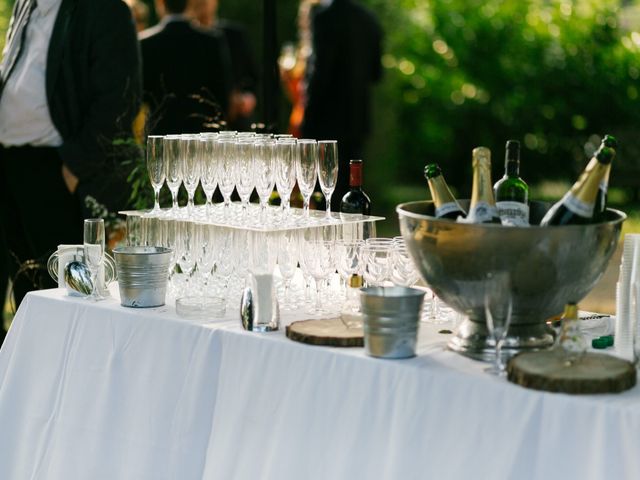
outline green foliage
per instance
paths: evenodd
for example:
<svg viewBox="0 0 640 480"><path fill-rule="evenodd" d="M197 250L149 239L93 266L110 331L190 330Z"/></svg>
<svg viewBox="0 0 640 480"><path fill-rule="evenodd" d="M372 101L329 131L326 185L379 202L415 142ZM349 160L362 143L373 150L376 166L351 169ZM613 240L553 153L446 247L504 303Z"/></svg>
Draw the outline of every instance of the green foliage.
<svg viewBox="0 0 640 480"><path fill-rule="evenodd" d="M483 144L494 151L495 174L501 171L505 140L512 138L520 139L524 145L522 172L530 182L551 177L573 177L596 147L599 139L594 134L612 133L620 137L622 167L616 163L613 177L631 163L632 129L640 120L637 80L640 72L640 34L623 31L620 25L619 2L591 0L568 1L516 0L404 0L392 3L382 0L368 0L369 5L379 14L386 30L386 53L383 61L388 76L379 93L378 102L384 105L383 114L395 119L394 125L382 125L395 130L385 132L388 148L376 151L375 155L386 155L383 160L372 158L371 163L403 166L395 175L399 181L415 182L426 160L440 162L449 181L469 191L471 148Z"/></svg>

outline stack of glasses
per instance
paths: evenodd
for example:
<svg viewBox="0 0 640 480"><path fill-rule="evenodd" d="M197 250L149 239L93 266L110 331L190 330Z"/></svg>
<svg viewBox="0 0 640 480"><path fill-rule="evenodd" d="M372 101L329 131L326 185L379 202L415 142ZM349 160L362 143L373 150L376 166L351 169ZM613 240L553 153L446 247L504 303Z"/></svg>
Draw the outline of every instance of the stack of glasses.
<svg viewBox="0 0 640 480"><path fill-rule="evenodd" d="M169 296L178 299L194 296L218 300L218 316L224 314L226 309L235 309L239 304L247 275L256 271L276 272L278 301L282 311L304 311L311 315L325 316L338 314L347 308L353 310L358 308L357 290L348 286L352 276L361 276L368 286L388 285L413 286L420 278L402 238L370 238L363 241L361 224L334 223L319 227L288 229L252 230L170 218L130 215L128 219L128 244L167 247L173 251L167 274L169 278ZM445 307L439 309L438 300L429 293L425 319L434 323L447 320Z"/></svg>
<svg viewBox="0 0 640 480"><path fill-rule="evenodd" d="M330 205L331 197L336 185L338 170L338 149L336 140L321 141L247 132L222 132L213 133L149 136L147 142L147 166L149 177L155 193L155 204L149 215L178 219L183 218L214 221L236 226L262 228L274 225L303 226L316 225L322 217L309 209L309 203L317 181L327 201L327 209L323 216L331 219ZM165 182L172 195L173 207L167 210L160 209L159 192ZM296 182L303 198L303 212L293 211L290 207L290 199ZM180 185L184 185L188 195L187 208L179 208L177 199ZM266 206L276 187L281 200L281 209L271 209ZM205 205L195 207L194 198L199 183L206 197ZM212 204L212 198L217 187L224 200L221 204ZM255 188L261 205L253 205L249 201ZM242 201L235 205L231 199L234 188Z"/></svg>

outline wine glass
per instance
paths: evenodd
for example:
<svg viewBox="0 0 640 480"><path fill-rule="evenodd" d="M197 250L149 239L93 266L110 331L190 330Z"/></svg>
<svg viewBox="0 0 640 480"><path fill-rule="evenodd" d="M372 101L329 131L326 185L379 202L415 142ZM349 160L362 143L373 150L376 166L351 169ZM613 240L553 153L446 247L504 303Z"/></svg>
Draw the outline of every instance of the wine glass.
<svg viewBox="0 0 640 480"><path fill-rule="evenodd" d="M180 148L181 139L179 135L169 135L164 137L163 144L163 154L165 166L165 174L166 182L172 196L172 208L170 213L173 218L178 214L178 191L183 178L182 164Z"/></svg>
<svg viewBox="0 0 640 480"><path fill-rule="evenodd" d="M494 271L487 274L485 281L484 308L487 328L495 346L495 360L494 365L486 369L487 372L500 376L506 375L505 366L502 360L502 348L511 321L512 311L512 306L511 283L509 273L504 271Z"/></svg>
<svg viewBox="0 0 640 480"><path fill-rule="evenodd" d="M326 200L326 218L331 218L331 197L336 186L338 174L338 149L336 140L324 140L318 142L318 161L317 165L318 177L321 189Z"/></svg>
<svg viewBox="0 0 640 480"><path fill-rule="evenodd" d="M236 166L235 171L236 176L235 185L236 189L241 200L242 210L242 215L245 216L247 212L251 194L255 185L254 178L254 174L253 151L255 139L251 136L243 136L237 138L235 144L235 162Z"/></svg>
<svg viewBox="0 0 640 480"><path fill-rule="evenodd" d="M314 282L316 287L316 302L312 313L321 314L326 313L322 304L322 285L324 281L331 273L335 271L335 238L325 235L322 229L313 229L305 229L301 235L301 242L300 261L307 273L314 278Z"/></svg>
<svg viewBox="0 0 640 480"><path fill-rule="evenodd" d="M296 176L300 192L303 198L303 212L305 217L309 217L309 202L314 190L317 179L318 145L316 141L311 139L299 139L298 144L299 154L296 159Z"/></svg>
<svg viewBox="0 0 640 480"><path fill-rule="evenodd" d="M202 145L202 160L201 183L206 199L206 204L205 208L207 217L211 216L212 200L218 181L217 159L216 156L217 152L216 147L218 144L215 137L208 136L201 139Z"/></svg>
<svg viewBox="0 0 640 480"><path fill-rule="evenodd" d="M154 191L154 206L150 214L157 214L161 213L159 201L160 190L165 180L165 171L163 150L164 140L164 136L153 135L147 137L147 145L146 156L147 160L146 164L150 182Z"/></svg>
<svg viewBox="0 0 640 480"><path fill-rule="evenodd" d="M291 194L295 185L296 177L296 172L295 161L297 155L296 140L288 138L282 138L277 140L276 147L275 172L275 182L281 201L281 211L285 214L289 212L290 206L290 200Z"/></svg>
<svg viewBox="0 0 640 480"><path fill-rule="evenodd" d="M256 142L253 150L254 162L256 191L259 197L261 209L262 223L266 222L267 205L275 184L274 154L275 141L271 139L261 139Z"/></svg>
<svg viewBox="0 0 640 480"><path fill-rule="evenodd" d="M105 299L100 293L98 285L98 274L103 261L105 248L105 231L104 220L101 218L97 219L84 219L84 260L91 274L92 291L88 298L94 301Z"/></svg>
<svg viewBox="0 0 640 480"><path fill-rule="evenodd" d="M183 182L188 195L187 213L190 218L194 209L194 198L197 187L200 180L201 172L201 143L200 138L196 135L186 134L181 137L180 147L181 145L181 156L183 164Z"/></svg>
<svg viewBox="0 0 640 480"><path fill-rule="evenodd" d="M233 137L229 136L225 138L221 138L217 141L220 143L219 169L218 186L223 197L224 203L224 216L228 217L228 213L231 207L231 198L235 185L235 159L234 155L235 143Z"/></svg>
<svg viewBox="0 0 640 480"><path fill-rule="evenodd" d="M368 286L382 286L389 275L392 259L392 245L371 245L365 243L362 251L363 261L363 276Z"/></svg>
<svg viewBox="0 0 640 480"><path fill-rule="evenodd" d="M291 283L296 272L299 258L299 230L287 230L281 233L278 244L278 251L277 264L284 283L284 290L282 306L284 308L294 307L294 303L289 300Z"/></svg>

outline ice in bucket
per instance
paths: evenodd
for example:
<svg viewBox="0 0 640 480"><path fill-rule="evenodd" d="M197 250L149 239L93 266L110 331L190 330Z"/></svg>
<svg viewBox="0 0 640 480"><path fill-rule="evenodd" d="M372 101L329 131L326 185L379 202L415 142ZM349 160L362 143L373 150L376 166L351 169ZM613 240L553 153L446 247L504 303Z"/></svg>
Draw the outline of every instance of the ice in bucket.
<svg viewBox="0 0 640 480"><path fill-rule="evenodd" d="M415 352L419 322L425 292L414 288L400 287L368 287L360 290L360 299L364 322L364 334L365 352L371 356L385 358L405 358L414 356Z"/></svg>

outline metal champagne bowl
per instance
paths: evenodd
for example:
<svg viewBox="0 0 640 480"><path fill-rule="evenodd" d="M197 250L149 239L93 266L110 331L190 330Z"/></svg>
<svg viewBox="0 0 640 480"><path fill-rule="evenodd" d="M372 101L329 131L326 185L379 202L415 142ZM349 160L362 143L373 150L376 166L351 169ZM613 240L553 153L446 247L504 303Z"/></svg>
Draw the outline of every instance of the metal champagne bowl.
<svg viewBox="0 0 640 480"><path fill-rule="evenodd" d="M493 340L488 339L484 310L484 281L490 271L505 271L510 273L513 306L512 321L503 348L506 357L521 351L551 347L554 340L553 333L546 325L547 319L561 312L568 301L579 302L595 285L603 273L616 247L626 215L621 211L608 209L602 221L594 224L544 227L536 226L551 205L543 202L530 202L531 227L509 227L491 224L465 224L434 217L434 205L429 201L403 203L397 206L401 232L423 280L445 303L466 317L449 343L449 348L471 357L486 360L492 359L494 354ZM468 206L468 202L460 201L463 206Z"/></svg>

